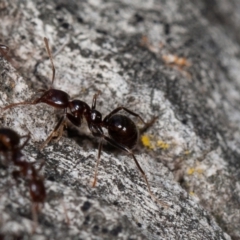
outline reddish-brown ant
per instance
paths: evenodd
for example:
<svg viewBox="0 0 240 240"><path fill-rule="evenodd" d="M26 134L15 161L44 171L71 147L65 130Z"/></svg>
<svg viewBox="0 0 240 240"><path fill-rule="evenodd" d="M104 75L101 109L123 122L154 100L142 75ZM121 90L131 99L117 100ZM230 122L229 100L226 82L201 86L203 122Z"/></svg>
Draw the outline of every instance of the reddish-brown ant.
<svg viewBox="0 0 240 240"><path fill-rule="evenodd" d="M40 148L42 148L54 137L60 138L67 119L75 126L80 127L82 122L82 118L84 117L93 136L99 137L119 149L131 155L134 161L141 173L147 185L150 196L156 201L164 205L166 205L157 199L157 198L152 192L145 173L138 162L132 151L132 150L137 143L139 134L135 123L128 117L117 113L122 110L123 110L132 115L139 118L144 124L146 124L140 116L132 111L124 107L119 107L115 109L102 120L102 114L96 110L96 101L98 94L94 95L91 109L88 104L78 99L70 100L70 96L65 92L51 87L49 90L43 91L43 95L32 102L20 102L11 104L3 108L3 110L17 106L30 104L32 105L40 103L45 103L56 108L62 109L64 110L64 114L52 132ZM55 75L55 68L53 62L52 57L47 38L44 38L45 45L52 65L52 86L53 86ZM93 187L96 185L98 168L102 147L102 141L101 139L98 149L98 155L93 183ZM109 137L105 135L102 128L107 128ZM70 114L68 111L69 108Z"/></svg>
<svg viewBox="0 0 240 240"><path fill-rule="evenodd" d="M43 164L36 170L32 163L27 162L24 155L21 151L24 146L26 145L29 140L29 135L20 137L16 132L10 129L6 128L0 128L0 151L7 161L11 161L19 169L12 172L15 179L21 176L28 181L29 187L29 192L31 197L32 203L32 212L35 225L34 228L35 229L37 222L37 213L39 210L39 205L42 205L44 202L46 197L46 193L43 179L37 174L42 169ZM24 143L20 146L20 138L27 138Z"/></svg>

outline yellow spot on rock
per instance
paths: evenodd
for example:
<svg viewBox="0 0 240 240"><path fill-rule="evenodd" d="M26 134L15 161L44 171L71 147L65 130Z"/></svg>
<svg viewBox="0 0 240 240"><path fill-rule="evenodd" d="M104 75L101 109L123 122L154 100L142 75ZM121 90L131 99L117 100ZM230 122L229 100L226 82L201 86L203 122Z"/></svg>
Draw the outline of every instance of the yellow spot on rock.
<svg viewBox="0 0 240 240"><path fill-rule="evenodd" d="M189 168L187 171L188 176L189 175L191 175L195 172L195 168Z"/></svg>
<svg viewBox="0 0 240 240"><path fill-rule="evenodd" d="M143 135L141 138L141 140L144 146L150 148L150 149L154 149L154 145L151 143L150 136L146 135Z"/></svg>
<svg viewBox="0 0 240 240"><path fill-rule="evenodd" d="M191 152L187 150L183 153L186 155L189 155L190 153Z"/></svg>
<svg viewBox="0 0 240 240"><path fill-rule="evenodd" d="M198 174L202 174L204 171L204 169L198 168L197 167L196 171Z"/></svg>
<svg viewBox="0 0 240 240"><path fill-rule="evenodd" d="M169 148L169 144L160 140L158 141L157 142L157 146L162 149L165 150Z"/></svg>
<svg viewBox="0 0 240 240"><path fill-rule="evenodd" d="M202 174L204 171L204 169L200 168L196 167L198 168L190 168L187 170L187 174L190 175L191 175L195 173Z"/></svg>

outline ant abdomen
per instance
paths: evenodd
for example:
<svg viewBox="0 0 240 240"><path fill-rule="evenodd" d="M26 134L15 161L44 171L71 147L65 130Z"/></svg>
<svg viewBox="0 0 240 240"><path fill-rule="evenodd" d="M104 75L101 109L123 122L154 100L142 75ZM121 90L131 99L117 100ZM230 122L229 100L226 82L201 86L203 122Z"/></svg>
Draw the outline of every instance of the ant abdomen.
<svg viewBox="0 0 240 240"><path fill-rule="evenodd" d="M115 114L108 119L107 126L109 136L117 142L129 148L129 149L133 149L136 144L137 144L139 136L139 132L138 129L133 121L128 117L124 115L116 114Z"/></svg>
<svg viewBox="0 0 240 240"><path fill-rule="evenodd" d="M68 107L68 104L70 97L66 92L56 89L49 89L39 98L35 101L35 104L40 103L45 103L56 108L64 109Z"/></svg>

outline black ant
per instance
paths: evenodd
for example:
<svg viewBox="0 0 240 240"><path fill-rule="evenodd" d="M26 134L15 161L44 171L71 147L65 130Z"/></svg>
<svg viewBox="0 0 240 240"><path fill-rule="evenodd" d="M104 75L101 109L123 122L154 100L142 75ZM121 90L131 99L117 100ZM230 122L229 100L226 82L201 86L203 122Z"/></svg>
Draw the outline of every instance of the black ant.
<svg viewBox="0 0 240 240"><path fill-rule="evenodd" d="M32 163L27 162L24 155L21 151L28 142L30 138L30 135L20 137L16 132L8 128L0 128L0 151L7 161L11 161L15 166L20 169L13 171L13 177L16 179L20 177L20 176L27 180L29 184L29 192L31 197L32 203L32 213L35 225L34 226L34 232L37 222L37 213L39 210L39 205L43 205L46 197L46 192L43 179L37 174L42 169L43 164L36 170ZM20 146L20 138L27 138L24 143Z"/></svg>
<svg viewBox="0 0 240 240"><path fill-rule="evenodd" d="M148 191L153 200L167 207L168 205L157 198L152 192L146 175L133 153L133 148L137 145L139 137L139 131L135 123L128 117L126 115L118 114L119 111L123 110L128 113L140 119L143 124L147 127L155 122L156 118L152 118L154 119L147 124L140 116L140 115L122 106L118 107L112 111L102 120L102 114L96 110L96 102L99 92L93 96L92 107L90 110L85 111L84 115L87 121L90 130L93 136L101 138L98 149L98 156L95 171L93 185L91 186L95 187L96 186L98 170L102 148L103 140L104 140L113 146L121 150L130 155L133 159L137 167L141 173L147 185ZM105 135L102 128L107 128L109 137Z"/></svg>
<svg viewBox="0 0 240 240"><path fill-rule="evenodd" d="M14 103L2 108L5 110L16 106L29 104L34 105L40 103L45 103L56 108L63 109L65 114L62 116L52 132L40 147L43 148L53 137L57 137L58 141L62 135L64 124L65 126L67 118L74 126L80 127L84 116L88 124L88 127L94 137L99 137L105 140L112 145L121 150L131 155L134 161L141 173L146 183L150 195L155 201L159 202L163 205L167 205L157 199L157 198L152 192L145 173L138 162L132 151L132 150L137 143L139 135L138 130L134 122L128 117L117 113L122 110L123 110L132 115L139 118L145 125L148 125L138 114L124 107L119 107L115 109L102 120L102 114L96 110L96 100L99 93L94 95L91 109L88 104L78 99L70 100L70 96L66 92L52 88L55 77L55 69L47 38L44 38L45 45L51 62L52 70L52 84L50 90L40 90L43 92L42 96L30 102L25 101L25 102ZM93 186L95 188L97 180L98 165L99 165L102 148L102 141L100 141L98 149L98 156L95 171ZM102 128L107 128L109 137L105 135ZM69 108L70 114L68 111Z"/></svg>

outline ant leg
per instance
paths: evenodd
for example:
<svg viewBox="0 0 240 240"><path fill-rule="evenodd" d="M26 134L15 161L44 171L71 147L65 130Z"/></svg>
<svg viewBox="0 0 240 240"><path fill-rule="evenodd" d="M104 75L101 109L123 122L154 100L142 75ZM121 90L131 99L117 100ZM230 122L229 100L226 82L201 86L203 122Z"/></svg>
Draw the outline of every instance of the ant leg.
<svg viewBox="0 0 240 240"><path fill-rule="evenodd" d="M139 129L140 134L142 134L150 128L155 122L158 118L158 116L153 116L151 120L145 123L143 127Z"/></svg>
<svg viewBox="0 0 240 240"><path fill-rule="evenodd" d="M123 110L134 116L139 118L145 125L147 124L142 118L140 115L132 111L125 107L121 106L122 107L118 107L111 112L104 118L103 122L104 122L110 118L111 118L111 116L122 110Z"/></svg>
<svg viewBox="0 0 240 240"><path fill-rule="evenodd" d="M33 224L32 233L34 234L38 225L38 215L39 207L38 203L32 202L32 209L31 207L32 213Z"/></svg>
<svg viewBox="0 0 240 240"><path fill-rule="evenodd" d="M30 102L24 101L26 102L13 103L6 106L1 109L4 111L8 109L13 108L20 105L32 105L36 104L34 100L34 102Z"/></svg>
<svg viewBox="0 0 240 240"><path fill-rule="evenodd" d="M98 150L98 155L97 162L95 168L94 180L92 186L93 187L95 187L97 182L98 168L100 162L100 158L102 149L102 139L99 143Z"/></svg>
<svg viewBox="0 0 240 240"><path fill-rule="evenodd" d="M44 93L41 97L37 98L34 100L30 102L30 101L19 102L17 103L13 103L1 108L4 112L6 110L8 109L23 105L35 105L39 103L42 99L44 97ZM44 89L40 89L37 91L41 92L45 92L45 90Z"/></svg>
<svg viewBox="0 0 240 240"><path fill-rule="evenodd" d="M63 132L63 128L66 122L66 115L64 114L65 115L61 117L61 118L57 124L54 129L44 142L41 144L39 149L41 150L50 142L52 138L57 137L57 142L61 137Z"/></svg>
<svg viewBox="0 0 240 240"><path fill-rule="evenodd" d="M155 201L161 205L165 207L168 207L168 204L159 200L151 190L150 185L147 179L147 177L145 173L131 150L123 145L122 145L118 143L112 139L104 135L102 137L109 143L119 149L127 153L132 156L132 157L134 161L137 166L137 167L141 173L147 186L148 190L149 193L153 201Z"/></svg>
<svg viewBox="0 0 240 240"><path fill-rule="evenodd" d="M19 138L27 138L22 145L22 146L19 147L20 150L24 148L30 139L30 133L27 135L22 136Z"/></svg>

